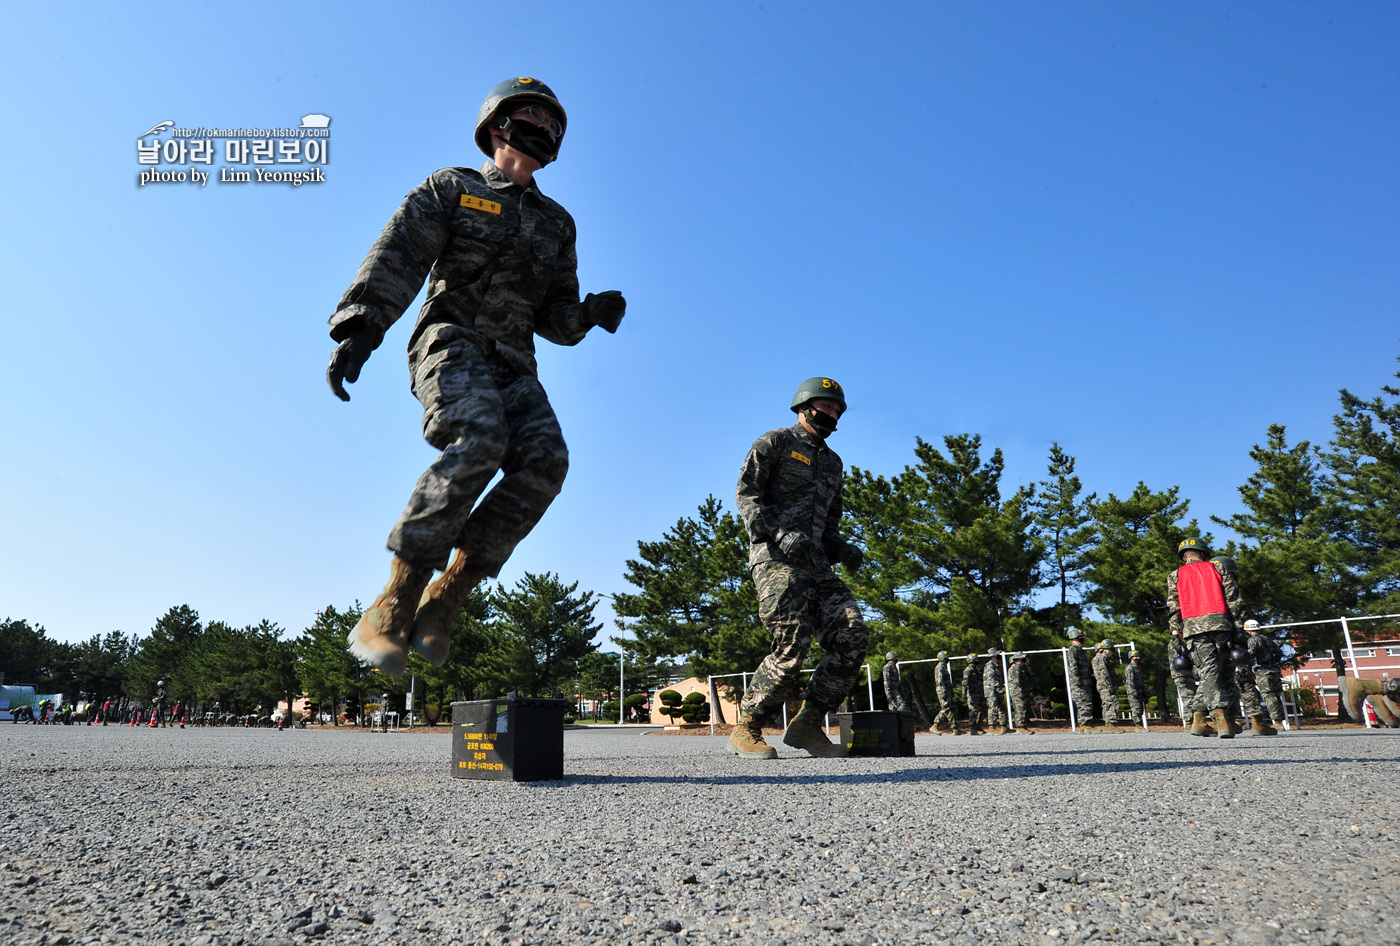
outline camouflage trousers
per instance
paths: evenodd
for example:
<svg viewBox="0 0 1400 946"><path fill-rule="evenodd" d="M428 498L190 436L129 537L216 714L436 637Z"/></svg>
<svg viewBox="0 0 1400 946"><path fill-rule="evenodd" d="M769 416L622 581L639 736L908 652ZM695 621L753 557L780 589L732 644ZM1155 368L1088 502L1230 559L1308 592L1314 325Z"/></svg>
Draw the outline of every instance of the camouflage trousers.
<svg viewBox="0 0 1400 946"><path fill-rule="evenodd" d="M1245 715L1251 719L1262 715L1264 711L1260 694L1256 687L1252 669L1248 667L1237 667L1234 674L1234 681L1236 689L1240 695Z"/></svg>
<svg viewBox="0 0 1400 946"><path fill-rule="evenodd" d="M1197 705L1192 708L1208 712L1218 709L1233 711L1233 706L1239 700L1233 685L1232 661L1230 656L1231 634L1227 631L1216 631L1190 636L1185 642L1200 678L1197 696Z"/></svg>
<svg viewBox="0 0 1400 946"><path fill-rule="evenodd" d="M1126 691L1130 712L1135 723L1141 724L1146 708L1146 702L1145 693L1135 690L1128 687Z"/></svg>
<svg viewBox="0 0 1400 946"><path fill-rule="evenodd" d="M965 691L964 695L968 708L968 724L970 729L983 728L986 722L987 714L987 706L984 697L980 691L974 688L969 691Z"/></svg>
<svg viewBox="0 0 1400 946"><path fill-rule="evenodd" d="M937 696L939 704L939 710L934 721L934 728L945 727L958 730L959 726L955 711L954 694L953 686L940 683L937 689Z"/></svg>
<svg viewBox="0 0 1400 946"><path fill-rule="evenodd" d="M1097 688L1101 706L1102 716L1105 723L1116 722L1121 716L1120 706L1116 686L1112 686L1110 682L1101 682Z"/></svg>
<svg viewBox="0 0 1400 946"><path fill-rule="evenodd" d="M1273 723L1282 724L1285 720L1285 713L1282 700L1283 694L1280 669L1275 668L1255 667L1254 672L1254 679L1263 703L1267 708Z"/></svg>
<svg viewBox="0 0 1400 946"><path fill-rule="evenodd" d="M1005 690L1000 687L984 687L983 697L987 708L988 726L1006 727L1007 723L1005 707Z"/></svg>
<svg viewBox="0 0 1400 946"><path fill-rule="evenodd" d="M420 478L386 544L400 559L443 569L454 547L463 549L482 572L494 577L520 541L533 529L562 487L568 467L567 448L547 395L536 378L519 375L495 358L487 358L454 325L436 325L424 332L409 353L413 392L423 404L423 437L442 453ZM482 492L499 471L503 477L478 504Z"/></svg>
<svg viewBox="0 0 1400 946"><path fill-rule="evenodd" d="M1181 703L1182 711L1187 718L1191 717L1196 711L1203 711L1203 707L1198 703L1198 689L1195 678L1190 670L1181 671L1173 669L1171 673Z"/></svg>
<svg viewBox="0 0 1400 946"><path fill-rule="evenodd" d="M752 569L759 600L759 616L773 638L772 650L751 678L740 707L741 711L760 720L765 719L801 688L801 671L814 640L821 644L824 654L803 691L804 699L825 709L832 709L848 698L865 655L868 631L855 600L844 583L829 570L819 573L773 561L756 563Z"/></svg>
<svg viewBox="0 0 1400 946"><path fill-rule="evenodd" d="M1077 726L1088 726L1094 717L1092 688L1088 682L1078 678L1072 674L1070 679L1074 712Z"/></svg>
<svg viewBox="0 0 1400 946"><path fill-rule="evenodd" d="M1016 728L1020 729L1029 728L1029 719L1030 699L1024 688L1013 685L1009 687L1009 692L1012 709L1012 717Z"/></svg>

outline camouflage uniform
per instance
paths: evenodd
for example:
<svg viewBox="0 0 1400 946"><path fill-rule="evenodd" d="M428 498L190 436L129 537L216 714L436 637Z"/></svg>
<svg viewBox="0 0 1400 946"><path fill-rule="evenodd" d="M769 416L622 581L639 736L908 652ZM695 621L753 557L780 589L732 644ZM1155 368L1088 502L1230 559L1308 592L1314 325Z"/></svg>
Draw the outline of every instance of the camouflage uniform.
<svg viewBox="0 0 1400 946"><path fill-rule="evenodd" d="M959 727L955 709L954 683L948 657L944 657L936 663L935 668L937 697L940 705L934 723L935 728L945 724L956 731Z"/></svg>
<svg viewBox="0 0 1400 946"><path fill-rule="evenodd" d="M749 561L759 600L759 616L773 637L773 649L754 674L740 707L741 711L761 721L798 689L802 667L815 638L825 651L805 689L804 699L823 708L834 708L849 696L865 654L868 631L854 597L829 564L842 559L850 547L839 534L843 465L839 456L799 423L791 427L772 430L759 437L744 460L736 490L736 504L750 539ZM789 557L776 543L779 531L803 534L811 540L810 555Z"/></svg>
<svg viewBox="0 0 1400 946"><path fill-rule="evenodd" d="M896 660L890 660L885 663L882 672L882 680L887 699L889 709L898 712L912 712L902 693L901 676Z"/></svg>
<svg viewBox="0 0 1400 946"><path fill-rule="evenodd" d="M977 659L969 659L961 678L965 702L968 706L969 728L974 731L983 728L987 714L987 706L981 683Z"/></svg>
<svg viewBox="0 0 1400 946"><path fill-rule="evenodd" d="M1029 689L1029 674L1024 661L1013 661L1008 668L1007 677L1007 687L1011 701L1014 724L1017 729L1029 729L1029 721L1030 696Z"/></svg>
<svg viewBox="0 0 1400 946"><path fill-rule="evenodd" d="M445 567L453 547L465 549L482 571L493 577L559 492L568 467L567 449L545 392L536 377L534 334L561 345L577 345L590 328L579 299L574 221L566 211L532 184L518 186L488 160L478 172L463 168L440 169L409 193L365 258L330 322L332 338L341 342L365 328L373 331L375 348L428 279L427 295L409 342L410 387L423 406L424 439L442 452L418 482L386 545L401 559L421 566ZM504 476L477 505L478 498L498 471Z"/></svg>
<svg viewBox="0 0 1400 946"><path fill-rule="evenodd" d="M1197 711L1204 711L1204 706L1200 703L1196 680L1191 669L1182 670L1172 667L1171 674L1181 703L1182 711L1188 718ZM1184 644L1179 637L1173 636L1168 640L1167 651L1169 662L1179 655L1184 655L1188 653Z"/></svg>
<svg viewBox="0 0 1400 946"><path fill-rule="evenodd" d="M1180 632L1200 677L1198 700L1201 708L1207 712L1217 709L1230 710L1232 705L1233 681L1230 653L1236 626L1243 622L1244 604L1234 576L1217 562L1212 562L1213 569L1220 581L1226 612L1183 618L1178 590L1178 575L1181 569L1172 570L1167 579L1167 601L1169 613L1169 628L1173 634Z"/></svg>
<svg viewBox="0 0 1400 946"><path fill-rule="evenodd" d="M1068 657L1070 668L1070 685L1077 727L1089 726L1094 716L1092 692L1094 687L1093 671L1089 658L1082 647L1076 641L1068 649Z"/></svg>
<svg viewBox="0 0 1400 946"><path fill-rule="evenodd" d="M1124 668L1124 683L1131 714L1136 723L1142 723L1147 704L1146 688L1143 674L1138 663L1130 659Z"/></svg>
<svg viewBox="0 0 1400 946"><path fill-rule="evenodd" d="M1277 643L1262 633L1251 633L1248 638L1248 651L1253 664L1254 679L1264 704L1267 708L1274 723L1285 723L1285 714L1282 699L1281 664L1283 660L1283 654Z"/></svg>
<svg viewBox="0 0 1400 946"><path fill-rule="evenodd" d="M1264 711L1259 692L1256 687L1252 667L1247 663L1233 665L1233 681L1246 717L1252 719L1262 715Z"/></svg>
<svg viewBox="0 0 1400 946"><path fill-rule="evenodd" d="M1006 728L1007 724L1005 706L1006 693L1002 678L999 656L990 655L985 658L983 669L983 695L987 707L988 725Z"/></svg>
<svg viewBox="0 0 1400 946"><path fill-rule="evenodd" d="M1118 686L1115 669L1117 662L1115 653L1110 650L1097 650L1092 660L1092 669L1100 700L1103 720L1106 724L1116 722L1120 714L1120 708L1117 694Z"/></svg>

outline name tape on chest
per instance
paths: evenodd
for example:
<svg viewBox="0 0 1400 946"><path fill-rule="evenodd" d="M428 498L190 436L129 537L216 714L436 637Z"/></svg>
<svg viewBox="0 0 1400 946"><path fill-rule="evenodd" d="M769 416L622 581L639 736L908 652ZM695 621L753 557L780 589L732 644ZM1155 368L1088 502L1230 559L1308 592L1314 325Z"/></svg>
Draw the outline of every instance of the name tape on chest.
<svg viewBox="0 0 1400 946"><path fill-rule="evenodd" d="M804 455L794 450L790 455L793 458L798 460L807 465L811 466L811 459Z"/></svg>
<svg viewBox="0 0 1400 946"><path fill-rule="evenodd" d="M460 199L460 206L478 210L498 215L501 213L501 204L468 194L463 194Z"/></svg>

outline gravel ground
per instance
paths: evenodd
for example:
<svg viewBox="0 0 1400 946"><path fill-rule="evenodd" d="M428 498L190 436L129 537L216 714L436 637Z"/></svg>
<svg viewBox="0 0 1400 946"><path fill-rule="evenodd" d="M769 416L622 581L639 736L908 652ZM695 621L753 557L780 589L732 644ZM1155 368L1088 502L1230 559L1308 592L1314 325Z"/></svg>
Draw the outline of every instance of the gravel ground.
<svg viewBox="0 0 1400 946"><path fill-rule="evenodd" d="M0 943L524 943L1020 943L1379 944L1400 942L1400 853L1395 792L1400 777L1400 733L1353 730L1202 740L1179 734L919 737L917 758L814 760L782 747L774 762L750 762L725 755L722 737L675 738L607 728L568 732L564 781L522 785L450 779L448 737L354 732L0 725L4 802L0 809Z"/></svg>

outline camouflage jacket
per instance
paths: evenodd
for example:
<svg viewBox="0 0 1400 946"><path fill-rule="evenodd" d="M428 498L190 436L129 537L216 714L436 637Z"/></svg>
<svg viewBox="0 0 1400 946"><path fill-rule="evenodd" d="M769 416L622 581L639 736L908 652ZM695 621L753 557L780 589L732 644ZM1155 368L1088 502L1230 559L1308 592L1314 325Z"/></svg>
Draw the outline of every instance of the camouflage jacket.
<svg viewBox="0 0 1400 946"><path fill-rule="evenodd" d="M1068 648L1068 657L1072 680L1083 687L1090 688L1094 687L1094 678L1090 660L1083 647L1072 644Z"/></svg>
<svg viewBox="0 0 1400 946"><path fill-rule="evenodd" d="M936 687L941 703L944 699L945 692L950 699L954 689L954 683L948 658L943 658L937 662L935 666Z"/></svg>
<svg viewBox="0 0 1400 946"><path fill-rule="evenodd" d="M1013 661L1008 668L1007 677L1007 685L1013 694L1025 695L1028 691L1028 674L1025 662Z"/></svg>
<svg viewBox="0 0 1400 946"><path fill-rule="evenodd" d="M428 292L409 343L410 349L428 327L442 322L460 326L485 355L494 349L503 361L521 375L535 376L534 333L561 345L577 345L591 326L584 321L578 290L574 221L564 208L531 185L522 189L489 161L478 171L454 167L437 171L409 193L370 250L330 320L332 339L341 341L363 328L372 329L376 348L428 279Z"/></svg>
<svg viewBox="0 0 1400 946"><path fill-rule="evenodd" d="M983 690L989 701L995 698L999 699L1004 690L999 657L990 656L985 659L983 667Z"/></svg>
<svg viewBox="0 0 1400 946"><path fill-rule="evenodd" d="M1218 563L1212 562L1222 584L1223 595L1227 614L1209 614L1183 619L1178 592L1178 570L1173 570L1167 578L1167 603L1169 614L1169 630L1174 634L1179 630L1184 638L1215 632L1233 632L1244 620L1244 603L1234 576Z"/></svg>
<svg viewBox="0 0 1400 946"><path fill-rule="evenodd" d="M1140 666L1130 660L1124 669L1124 684L1127 691L1142 696L1146 691L1144 678Z"/></svg>
<svg viewBox="0 0 1400 946"><path fill-rule="evenodd" d="M961 680L964 693L964 699L970 704L980 705L986 702L981 688L978 684L979 673L980 669L976 660L969 660L963 672Z"/></svg>
<svg viewBox="0 0 1400 946"><path fill-rule="evenodd" d="M1092 659L1092 667L1095 680L1100 682L1105 686L1116 689L1117 685L1116 674L1117 659L1111 651L1097 651Z"/></svg>
<svg viewBox="0 0 1400 946"><path fill-rule="evenodd" d="M1254 666L1266 669L1278 669L1283 661L1283 654L1277 643L1262 633L1248 635L1247 647L1251 660Z"/></svg>
<svg viewBox="0 0 1400 946"><path fill-rule="evenodd" d="M829 572L831 563L839 561L850 545L838 533L842 512L843 462L838 455L798 423L788 428L772 429L757 439L744 459L736 489L736 504L750 539L749 565L773 561L803 568ZM805 533L812 541L811 559L790 560L776 544L778 531Z"/></svg>

